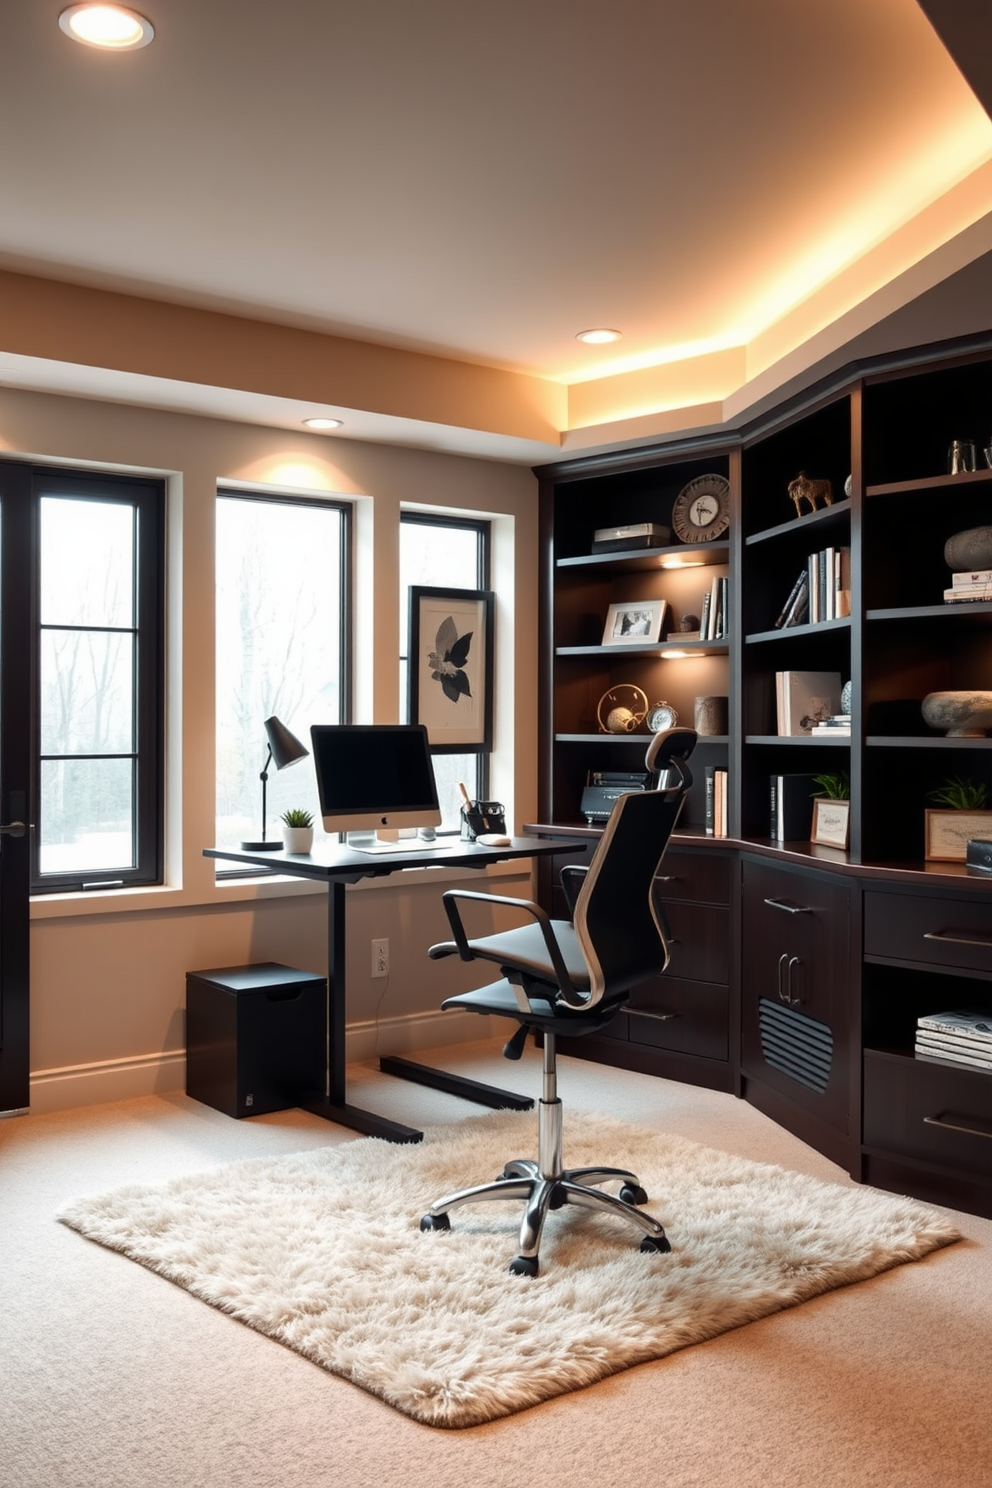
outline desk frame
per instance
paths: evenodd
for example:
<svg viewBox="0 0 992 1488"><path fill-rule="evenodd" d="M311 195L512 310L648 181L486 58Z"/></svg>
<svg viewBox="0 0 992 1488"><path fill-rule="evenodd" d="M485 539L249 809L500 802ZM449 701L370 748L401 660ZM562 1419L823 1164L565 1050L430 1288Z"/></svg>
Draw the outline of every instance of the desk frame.
<svg viewBox="0 0 992 1488"><path fill-rule="evenodd" d="M385 876L405 868L444 867L480 871L497 862L553 855L576 847L568 841L516 836L507 847L487 847L455 838L441 848L403 850L400 846L395 853L365 854L347 847L325 848L311 855L288 854L278 851L260 852L212 847L204 849L204 856L272 870L282 875L326 883L328 891L327 920L327 1074L324 1092L305 1093L298 1104L305 1110L359 1132L397 1142L420 1142L424 1132L346 1102L346 990L345 967L346 923L345 887L363 878ZM380 1070L490 1106L530 1109L534 1101L505 1090L387 1055L380 1060Z"/></svg>

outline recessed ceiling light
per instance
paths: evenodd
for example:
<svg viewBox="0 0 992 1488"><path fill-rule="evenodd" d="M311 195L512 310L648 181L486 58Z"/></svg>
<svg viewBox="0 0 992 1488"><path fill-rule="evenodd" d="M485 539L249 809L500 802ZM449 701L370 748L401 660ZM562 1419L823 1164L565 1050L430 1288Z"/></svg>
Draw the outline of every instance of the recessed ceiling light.
<svg viewBox="0 0 992 1488"><path fill-rule="evenodd" d="M303 420L304 425L308 428L314 430L327 430L343 427L343 421L339 419L323 417L315 417Z"/></svg>
<svg viewBox="0 0 992 1488"><path fill-rule="evenodd" d="M70 38L88 46L117 51L138 49L149 44L154 36L154 28L147 19L130 9L114 4L84 3L70 6L59 15L59 26Z"/></svg>
<svg viewBox="0 0 992 1488"><path fill-rule="evenodd" d="M576 339L587 344L603 344L613 342L621 338L622 333L618 330L607 328L599 328L586 330L576 334Z"/></svg>

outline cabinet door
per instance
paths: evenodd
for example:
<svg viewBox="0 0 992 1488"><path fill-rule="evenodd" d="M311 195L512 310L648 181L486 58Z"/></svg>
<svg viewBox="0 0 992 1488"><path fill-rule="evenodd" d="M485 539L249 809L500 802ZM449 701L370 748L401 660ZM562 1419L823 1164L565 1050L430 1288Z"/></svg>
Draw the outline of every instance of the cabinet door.
<svg viewBox="0 0 992 1488"><path fill-rule="evenodd" d="M743 960L742 1069L747 1081L759 1082L838 1133L849 1132L850 916L850 890L846 882L747 859L743 866Z"/></svg>

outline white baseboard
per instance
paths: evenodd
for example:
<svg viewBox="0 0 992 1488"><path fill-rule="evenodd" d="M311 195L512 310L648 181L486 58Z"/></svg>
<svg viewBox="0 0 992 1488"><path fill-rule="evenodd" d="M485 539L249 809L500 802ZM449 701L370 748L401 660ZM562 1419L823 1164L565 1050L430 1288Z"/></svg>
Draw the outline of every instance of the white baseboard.
<svg viewBox="0 0 992 1488"><path fill-rule="evenodd" d="M44 1114L89 1105L185 1090L185 1049L181 1049L33 1072L30 1081L30 1114ZM370 1062L382 1055L407 1055L425 1049L484 1039L502 1030L504 1021L469 1013L433 1011L349 1026L346 1031L346 1059L348 1063Z"/></svg>

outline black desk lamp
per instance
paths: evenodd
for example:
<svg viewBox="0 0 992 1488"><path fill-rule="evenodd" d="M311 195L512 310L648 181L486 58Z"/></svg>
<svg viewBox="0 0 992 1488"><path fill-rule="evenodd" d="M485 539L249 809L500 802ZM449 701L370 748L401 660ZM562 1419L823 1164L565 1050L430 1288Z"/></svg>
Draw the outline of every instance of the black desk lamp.
<svg viewBox="0 0 992 1488"><path fill-rule="evenodd" d="M262 811L261 816L262 840L241 842L241 848L245 851L271 851L281 849L283 845L282 841L266 841L266 798L269 763L274 762L278 771L307 756L310 751L274 716L266 720L264 725L268 741L268 752L260 777L262 788Z"/></svg>

